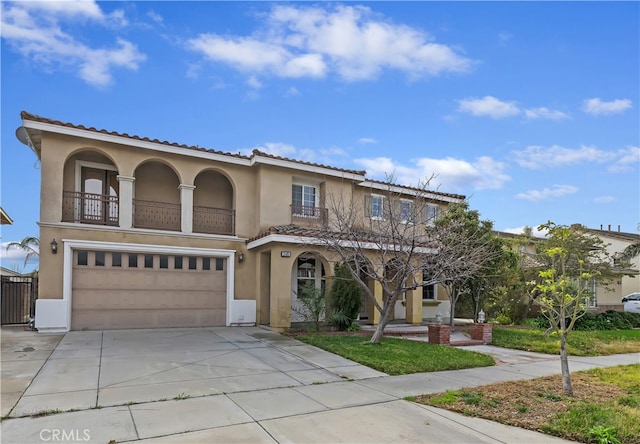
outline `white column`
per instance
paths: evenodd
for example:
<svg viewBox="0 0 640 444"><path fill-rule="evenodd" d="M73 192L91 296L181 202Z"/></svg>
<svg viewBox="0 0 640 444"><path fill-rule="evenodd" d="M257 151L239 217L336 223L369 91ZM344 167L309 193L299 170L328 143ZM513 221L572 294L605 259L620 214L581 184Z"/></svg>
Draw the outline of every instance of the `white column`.
<svg viewBox="0 0 640 444"><path fill-rule="evenodd" d="M119 183L119 227L126 229L131 229L133 225L133 185L136 178L133 177L117 175L117 179Z"/></svg>
<svg viewBox="0 0 640 444"><path fill-rule="evenodd" d="M178 188L180 190L181 200L181 232L187 234L191 234L193 230L193 192L196 186L190 185L180 184Z"/></svg>

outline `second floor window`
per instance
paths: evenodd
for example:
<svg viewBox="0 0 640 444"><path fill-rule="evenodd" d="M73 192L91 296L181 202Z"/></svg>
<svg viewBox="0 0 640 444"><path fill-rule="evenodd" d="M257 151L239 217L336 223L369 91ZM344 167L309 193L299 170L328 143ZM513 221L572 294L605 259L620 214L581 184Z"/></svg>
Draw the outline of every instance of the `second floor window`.
<svg viewBox="0 0 640 444"><path fill-rule="evenodd" d="M439 210L438 206L432 205L427 205L425 209L426 215L425 214L427 224L430 225L434 224L437 219L438 219L439 215Z"/></svg>
<svg viewBox="0 0 640 444"><path fill-rule="evenodd" d="M406 200L400 200L400 220L404 223L409 223L413 222L413 202Z"/></svg>
<svg viewBox="0 0 640 444"><path fill-rule="evenodd" d="M377 195L372 195L371 198L370 212L369 217L377 219L382 219L384 214L384 200L383 196Z"/></svg>
<svg viewBox="0 0 640 444"><path fill-rule="evenodd" d="M317 194L315 187L306 185L292 184L292 206L294 215L312 217L315 215L316 199Z"/></svg>

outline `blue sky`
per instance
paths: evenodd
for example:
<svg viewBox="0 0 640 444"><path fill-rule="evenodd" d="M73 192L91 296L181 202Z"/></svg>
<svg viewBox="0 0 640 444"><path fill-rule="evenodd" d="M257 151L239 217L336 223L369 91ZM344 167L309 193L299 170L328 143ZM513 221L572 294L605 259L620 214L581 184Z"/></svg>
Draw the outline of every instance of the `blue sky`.
<svg viewBox="0 0 640 444"><path fill-rule="evenodd" d="M635 234L640 220L640 46L638 2L289 2L101 2L86 1L2 2L1 42L1 204L15 222L2 228L2 244L38 234L39 170L34 154L13 136L22 110L62 121L231 152L248 152L253 148L288 157L366 171L374 179L393 173L397 182L412 185L433 175L431 188L467 195L471 206L499 230L510 231L551 221L561 224L581 223L593 228L610 225ZM2 250L3 266L14 269L21 259Z"/></svg>

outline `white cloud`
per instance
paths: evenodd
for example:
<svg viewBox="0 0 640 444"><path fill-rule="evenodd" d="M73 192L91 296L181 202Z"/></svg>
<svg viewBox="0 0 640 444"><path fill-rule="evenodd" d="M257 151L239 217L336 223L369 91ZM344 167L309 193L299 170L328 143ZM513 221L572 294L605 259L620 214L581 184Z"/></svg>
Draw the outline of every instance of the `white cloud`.
<svg viewBox="0 0 640 444"><path fill-rule="evenodd" d="M611 172L618 172L631 171L634 167L637 168L640 164L640 147L636 146L629 146L628 148L622 149L617 152L618 156L615 162L607 169Z"/></svg>
<svg viewBox="0 0 640 444"><path fill-rule="evenodd" d="M523 234L527 228L531 228L531 236L539 238L545 238L548 233L547 229L538 230L539 224L534 224L529 226L524 226L512 228L507 228L501 231L508 233L515 234Z"/></svg>
<svg viewBox="0 0 640 444"><path fill-rule="evenodd" d="M448 192L488 189L498 189L511 179L504 171L505 165L486 156L477 158L474 163L449 157L444 159L421 158L414 161L415 166L406 166L395 163L391 158L381 157L370 159L355 159L354 162L362 166L371 177L383 179L391 174L401 184L417 186L435 175L431 185L440 186Z"/></svg>
<svg viewBox="0 0 640 444"><path fill-rule="evenodd" d="M468 113L478 117L490 117L494 119L499 119L517 116L523 114L526 119L531 120L539 119L556 120L562 120L569 119L570 115L561 111L550 109L546 107L528 108L522 108L514 101L504 101L492 96L486 96L481 98L471 97L463 99L458 101L458 112Z"/></svg>
<svg viewBox="0 0 640 444"><path fill-rule="evenodd" d="M530 146L523 150L512 152L515 162L522 167L532 169L559 167L584 163L612 163L608 170L614 172L628 170L640 161L640 148L633 146L622 149L609 151L601 150L594 146L587 146L583 145L578 148L568 148L555 145L547 147L537 146Z"/></svg>
<svg viewBox="0 0 640 444"><path fill-rule="evenodd" d="M74 35L64 32L60 23L68 24L75 21L90 21L107 27L127 25L121 9L106 15L94 1L75 1L23 2L4 2L0 5L2 18L1 35L13 49L34 62L34 65L49 68L70 68L76 70L79 77L89 84L99 87L105 86L112 82L112 68L124 68L135 71L146 58L132 43L118 37L113 48L94 48L81 43Z"/></svg>
<svg viewBox="0 0 640 444"><path fill-rule="evenodd" d="M163 17L159 14L152 10L151 10L147 12L147 16L152 19L155 23L159 24L163 24Z"/></svg>
<svg viewBox="0 0 640 444"><path fill-rule="evenodd" d="M11 270L20 271L24 268L31 269L39 263L39 259L37 256L30 258L25 268L25 258L27 253L23 250L14 247L7 250L7 247L12 241L10 241L0 243L0 262L2 266ZM14 242L20 242L18 241L13 241Z"/></svg>
<svg viewBox="0 0 640 444"><path fill-rule="evenodd" d="M458 111L469 113L475 116L486 116L497 119L519 115L521 112L515 102L505 102L491 96L486 96L482 98L467 98L459 101Z"/></svg>
<svg viewBox="0 0 640 444"><path fill-rule="evenodd" d="M257 149L262 152L273 155L283 157L290 157L294 156L297 152L296 148L292 145L280 142L269 142L264 144L250 149L240 150L240 151L245 153L250 154L253 149Z"/></svg>
<svg viewBox="0 0 640 444"><path fill-rule="evenodd" d="M577 187L570 185L553 185L553 188L545 188L541 190L529 190L524 193L519 193L515 196L520 199L527 200L534 202L542 201L564 196L576 193L579 189Z"/></svg>
<svg viewBox="0 0 640 444"><path fill-rule="evenodd" d="M600 196L593 199L593 202L597 204L606 204L611 203L616 201L615 197L611 196Z"/></svg>
<svg viewBox="0 0 640 444"><path fill-rule="evenodd" d="M608 102L602 101L598 98L591 98L583 101L583 112L596 116L601 115L607 115L621 113L632 107L632 101L628 99L618 99Z"/></svg>
<svg viewBox="0 0 640 444"><path fill-rule="evenodd" d="M258 89L262 88L262 84L255 76L251 76L247 79L247 83L251 88Z"/></svg>
<svg viewBox="0 0 640 444"><path fill-rule="evenodd" d="M433 42L433 38L423 31L405 25L390 23L367 7L338 5L325 8L316 7L276 5L266 16L262 28L250 35L239 36L210 33L201 34L187 42L188 47L213 61L226 64L242 72L268 74L292 78L303 77L322 78L333 72L343 80L354 81L374 78L384 69L400 70L413 78L438 75L445 72L465 72L471 70L472 62L450 46Z"/></svg>
<svg viewBox="0 0 640 444"><path fill-rule="evenodd" d="M299 149L290 144L279 142L269 142L258 146L237 150L241 153L250 156L254 148L265 153L277 156L303 161L329 165L336 166L342 163L342 160L348 157L348 153L343 149L339 147L319 148L303 148Z"/></svg>
<svg viewBox="0 0 640 444"><path fill-rule="evenodd" d="M284 96L286 98L296 97L300 95L300 92L296 87L292 86L285 91Z"/></svg>
<svg viewBox="0 0 640 444"><path fill-rule="evenodd" d="M362 138L358 139L358 142L364 144L373 144L377 143L376 139L367 137L360 137Z"/></svg>
<svg viewBox="0 0 640 444"><path fill-rule="evenodd" d="M541 107L537 108L524 109L525 118L529 119L539 119L558 120L562 120L569 119L570 115L566 113L556 110L552 110L545 107Z"/></svg>

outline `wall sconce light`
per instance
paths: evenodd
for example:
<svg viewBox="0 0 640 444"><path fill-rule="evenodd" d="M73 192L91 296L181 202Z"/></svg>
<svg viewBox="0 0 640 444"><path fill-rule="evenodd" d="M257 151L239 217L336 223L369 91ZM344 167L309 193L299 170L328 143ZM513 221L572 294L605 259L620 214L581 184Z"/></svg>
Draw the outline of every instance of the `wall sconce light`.
<svg viewBox="0 0 640 444"><path fill-rule="evenodd" d="M57 254L58 248L58 244L54 238L50 243L51 249L52 254Z"/></svg>
<svg viewBox="0 0 640 444"><path fill-rule="evenodd" d="M244 253L239 253L238 256L238 262L241 263L244 261Z"/></svg>

